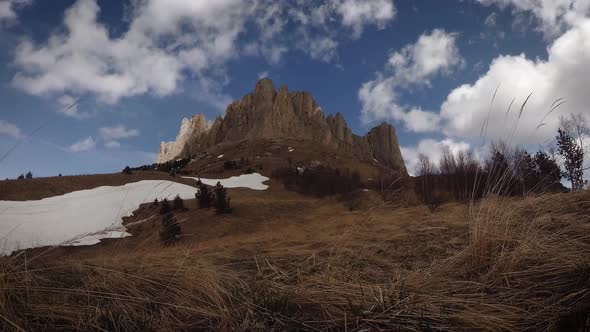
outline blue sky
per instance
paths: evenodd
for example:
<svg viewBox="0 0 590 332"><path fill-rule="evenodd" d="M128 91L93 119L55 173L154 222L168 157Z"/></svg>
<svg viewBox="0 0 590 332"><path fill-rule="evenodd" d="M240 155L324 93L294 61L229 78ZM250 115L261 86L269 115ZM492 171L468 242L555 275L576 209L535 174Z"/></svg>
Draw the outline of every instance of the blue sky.
<svg viewBox="0 0 590 332"><path fill-rule="evenodd" d="M227 104L251 91L259 77L268 76L277 86L286 85L292 90L309 90L326 114L341 112L354 132L362 135L373 125L385 120L395 125L407 164L411 170L419 152L436 159L442 147L457 149L479 149L481 125L490 113L488 140L502 138L535 149L552 139L561 113L588 113L589 98L583 86L590 86L590 3L586 0L446 0L340 0L314 1L222 0L218 1L182 0L105 1L97 0L0 0L0 155L6 156L0 163L0 177L14 177L29 170L38 176L115 172L127 166L154 162L160 141L174 140L182 118L203 112L209 119L222 114ZM507 106L514 97L517 106L533 91L533 96L515 133L511 130L517 112L506 113ZM555 99L563 97L568 101L557 113L546 116L547 109ZM491 114L488 109L495 87L500 89ZM63 110L79 100L75 107ZM17 148L4 154L17 143Z"/></svg>

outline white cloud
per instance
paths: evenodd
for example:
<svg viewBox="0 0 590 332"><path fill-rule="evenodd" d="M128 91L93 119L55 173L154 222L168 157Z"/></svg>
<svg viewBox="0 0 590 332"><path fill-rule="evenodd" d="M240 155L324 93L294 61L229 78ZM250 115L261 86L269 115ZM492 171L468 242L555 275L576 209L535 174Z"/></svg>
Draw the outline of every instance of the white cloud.
<svg viewBox="0 0 590 332"><path fill-rule="evenodd" d="M139 136L140 132L136 129L131 129L121 124L115 126L109 127L102 127L98 129L98 135L104 142L105 147L110 148L108 149L118 148L122 145L118 140Z"/></svg>
<svg viewBox="0 0 590 332"><path fill-rule="evenodd" d="M226 83L225 64L242 53L265 57L270 63L277 63L288 50L295 48L318 60L330 61L336 58L337 38L351 38L344 28L351 30L355 36L361 33L365 26L374 25L381 29L395 17L395 9L392 0L334 0L318 5L315 1L275 2L268 0L220 0L216 1L162 0L132 1L129 17L129 29L114 37L107 26L97 20L100 9L96 0L78 0L64 14L64 29L55 30L45 42L37 43L32 40L24 40L17 46L14 62L18 70L12 81L13 85L33 95L83 96L89 94L98 97L102 102L115 103L122 98L147 94L158 96L166 96L182 91L182 84L189 77L202 81L195 85L207 89L196 94L217 106L228 97L221 92ZM68 115L75 116L77 110L69 110ZM289 23L294 29L284 30Z"/></svg>
<svg viewBox="0 0 590 332"><path fill-rule="evenodd" d="M531 12L539 21L541 30L548 36L557 36L566 28L577 24L590 14L590 1L586 0L475 0L483 5L497 5L501 7L511 6L517 12Z"/></svg>
<svg viewBox="0 0 590 332"><path fill-rule="evenodd" d="M452 137L472 138L480 135L483 124L487 123L486 137L493 139L505 139L517 144L542 144L554 138L560 114L579 113L590 115L590 96L587 91L590 81L590 18L574 27L558 38L548 47L548 60L530 59L523 54L514 56L500 56L493 60L487 72L474 83L462 85L451 92L441 107L441 115L445 134ZM564 98L565 103L548 115L551 105L559 98ZM518 126L514 128L520 113L520 107L530 93L533 93L522 113ZM499 83L500 88L491 112L490 103L495 90ZM512 109L507 114L507 109L513 98L515 98Z"/></svg>
<svg viewBox="0 0 590 332"><path fill-rule="evenodd" d="M121 148L121 144L118 140L139 136L139 130L127 128L125 125L119 124L119 125L108 127L102 127L98 129L98 138L89 137L72 144L69 148L70 151L75 152L81 152L93 150L98 143L102 141L105 147L111 149Z"/></svg>
<svg viewBox="0 0 590 332"><path fill-rule="evenodd" d="M449 33L443 30L435 29L429 34L422 34L415 44L404 47L401 51L392 53L390 56L387 64L393 72L397 84L404 86L415 84L420 85L430 85L430 80L435 76L439 74L447 74L462 64L463 60L459 52L456 42L457 35L453 33Z"/></svg>
<svg viewBox="0 0 590 332"><path fill-rule="evenodd" d="M305 43L308 48L308 53L311 58L316 60L320 60L325 62L329 62L337 57L337 52L338 42L332 38L328 37L317 37L315 38L307 38Z"/></svg>
<svg viewBox="0 0 590 332"><path fill-rule="evenodd" d="M96 142L94 138L93 137L89 137L87 138L79 141L73 144L69 147L69 150L76 153L89 151L95 148L96 144Z"/></svg>
<svg viewBox="0 0 590 332"><path fill-rule="evenodd" d="M342 17L343 24L352 28L355 38L361 35L363 30L363 26L369 23L376 25L378 28L382 29L396 16L396 9L394 6L392 1L384 0L345 0L338 3L337 7L337 11Z"/></svg>
<svg viewBox="0 0 590 332"><path fill-rule="evenodd" d="M115 140L139 136L140 132L136 129L130 129L123 125L121 124L115 126L109 127L102 127L98 130L100 137L107 141Z"/></svg>
<svg viewBox="0 0 590 332"><path fill-rule="evenodd" d="M1 120L0 121L0 135L5 135L10 136L17 139L21 139L25 136L24 135L20 129L19 127L14 124Z"/></svg>
<svg viewBox="0 0 590 332"><path fill-rule="evenodd" d="M463 64L463 60L456 45L456 34L450 33L437 29L428 34L421 35L415 44L408 45L400 51L390 54L385 71L377 73L376 78L363 84L359 90L358 96L362 105L361 120L365 123L383 120L403 121L406 129L417 132L424 132L437 130L439 123L438 115L421 109L400 104L399 95L402 90L417 86L431 86L431 79L439 75L446 75Z"/></svg>
<svg viewBox="0 0 590 332"><path fill-rule="evenodd" d="M411 175L415 175L416 167L418 163L418 158L421 153L429 157L430 161L436 165L438 165L443 153L444 148L448 148L455 155L461 151L469 151L471 147L469 143L461 141L457 141L452 139L446 139L438 141L433 139L422 139L416 146L410 147L401 147L401 151L408 171Z"/></svg>
<svg viewBox="0 0 590 332"><path fill-rule="evenodd" d="M484 25L491 28L491 27L495 27L497 24L497 14L498 13L494 12L487 16L484 22Z"/></svg>
<svg viewBox="0 0 590 332"><path fill-rule="evenodd" d="M31 4L33 0L0 0L0 24L5 23L11 23L17 20L17 16L16 11L20 8Z"/></svg>
<svg viewBox="0 0 590 332"><path fill-rule="evenodd" d="M120 148L121 144L117 141L109 141L105 143L105 147L110 148L108 149L113 149Z"/></svg>
<svg viewBox="0 0 590 332"><path fill-rule="evenodd" d="M81 112L79 109L79 104L78 104L80 100L66 94L58 98L57 100L59 107L57 111L62 114L69 117L80 119L84 119L90 117L90 113L86 112Z"/></svg>
<svg viewBox="0 0 590 332"><path fill-rule="evenodd" d="M258 80L259 79L267 78L269 76L269 72L268 71L265 71L258 73L257 78L258 76Z"/></svg>

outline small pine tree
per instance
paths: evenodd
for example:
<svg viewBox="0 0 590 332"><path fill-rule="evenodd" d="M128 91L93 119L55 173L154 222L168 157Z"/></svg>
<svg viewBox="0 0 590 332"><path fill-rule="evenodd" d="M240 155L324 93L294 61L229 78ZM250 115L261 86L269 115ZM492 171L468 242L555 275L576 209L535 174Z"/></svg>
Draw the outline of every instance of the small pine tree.
<svg viewBox="0 0 590 332"><path fill-rule="evenodd" d="M123 171L123 174L130 175L132 174L131 168L128 166L126 166Z"/></svg>
<svg viewBox="0 0 590 332"><path fill-rule="evenodd" d="M25 175L23 174L22 174L16 179L21 180L25 179Z"/></svg>
<svg viewBox="0 0 590 332"><path fill-rule="evenodd" d="M195 196L199 203L199 208L201 209L205 209L210 207L212 198L208 186L204 184L199 181L200 185L199 186L199 190L195 195Z"/></svg>
<svg viewBox="0 0 590 332"><path fill-rule="evenodd" d="M178 195L177 194L173 201L173 208L176 210L184 210L186 209L184 205L182 198Z"/></svg>
<svg viewBox="0 0 590 332"><path fill-rule="evenodd" d="M166 199L168 198L164 198L161 203L160 208L160 214L163 215L170 213L172 209L171 208L169 201Z"/></svg>
<svg viewBox="0 0 590 332"><path fill-rule="evenodd" d="M163 216L160 230L159 235L160 235L160 239L163 245L170 245L174 243L180 239L182 231L180 225L178 224L176 219L172 213L168 213Z"/></svg>
<svg viewBox="0 0 590 332"><path fill-rule="evenodd" d="M158 198L155 198L153 202L152 201L152 206L157 207L159 204Z"/></svg>
<svg viewBox="0 0 590 332"><path fill-rule="evenodd" d="M230 202L230 198L227 194L226 190L220 182L218 182L215 187L214 192L215 190L215 208L218 214L219 213L230 213L231 211Z"/></svg>
<svg viewBox="0 0 590 332"><path fill-rule="evenodd" d="M29 171L25 176L26 179L32 179L33 177L33 175L31 171Z"/></svg>

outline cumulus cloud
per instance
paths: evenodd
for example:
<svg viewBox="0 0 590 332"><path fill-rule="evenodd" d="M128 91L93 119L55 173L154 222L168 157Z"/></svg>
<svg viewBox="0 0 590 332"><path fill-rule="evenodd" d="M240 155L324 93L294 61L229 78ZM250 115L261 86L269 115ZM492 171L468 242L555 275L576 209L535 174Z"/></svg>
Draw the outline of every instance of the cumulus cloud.
<svg viewBox="0 0 590 332"><path fill-rule="evenodd" d="M17 20L17 16L16 12L18 9L31 4L33 0L0 0L0 25L6 23L12 23Z"/></svg>
<svg viewBox="0 0 590 332"><path fill-rule="evenodd" d="M590 1L586 0L495 0L475 0L483 5L497 5L501 7L512 7L517 13L522 12L530 12L536 17L540 24L540 28L547 36L552 37L558 36L563 30L577 24L590 14Z"/></svg>
<svg viewBox="0 0 590 332"><path fill-rule="evenodd" d="M108 149L113 149L120 148L121 144L117 141L109 141L105 143L105 147L110 148Z"/></svg>
<svg viewBox="0 0 590 332"><path fill-rule="evenodd" d="M100 136L105 140L114 140L139 136L139 130L135 129L130 129L123 125L121 124L115 126L109 127L101 127L98 131Z"/></svg>
<svg viewBox="0 0 590 332"><path fill-rule="evenodd" d="M267 77L269 76L269 72L268 71L264 71L257 74L258 79L268 78Z"/></svg>
<svg viewBox="0 0 590 332"><path fill-rule="evenodd" d="M105 147L110 148L119 148L121 145L119 140L139 136L140 132L136 129L127 128L125 125L120 124L115 126L109 127L102 127L98 129L98 135L104 142Z"/></svg>
<svg viewBox="0 0 590 332"><path fill-rule="evenodd" d="M62 96L57 99L58 107L59 107L57 111L65 116L80 119L84 119L89 117L92 115L88 112L84 112L80 111L79 106L80 99L78 99L66 94Z"/></svg>
<svg viewBox="0 0 590 332"><path fill-rule="evenodd" d="M72 152L81 152L93 150L99 143L103 142L105 148L114 149L121 147L120 140L138 136L140 134L139 130L128 128L122 124L108 127L102 127L97 130L97 138L92 137L92 136L81 140L71 145L68 149Z"/></svg>
<svg viewBox="0 0 590 332"><path fill-rule="evenodd" d="M393 71L396 82L402 86L415 85L424 85L429 86L432 78L438 74L447 74L462 64L463 60L456 44L456 34L447 32L440 29L435 29L429 34L422 34L415 44L404 47L401 51L392 53L389 58L387 65Z"/></svg>
<svg viewBox="0 0 590 332"><path fill-rule="evenodd" d="M1 120L0 121L0 135L5 135L18 139L20 139L24 137L24 135L19 127L14 124Z"/></svg>
<svg viewBox="0 0 590 332"><path fill-rule="evenodd" d="M391 120L403 122L406 129L417 132L433 131L438 129L439 119L436 113L425 111L421 109L400 104L400 93L405 89L416 87L429 87L433 78L439 75L447 75L463 64L463 60L456 45L456 34L446 32L442 30L437 29L429 33L421 35L415 44L408 45L401 50L390 55L384 71L377 73L375 79L364 83L359 90L358 96L362 105L361 120L365 123L383 120Z"/></svg>
<svg viewBox="0 0 590 332"><path fill-rule="evenodd" d="M437 165L441 159L444 149L449 149L454 156L461 151L469 151L472 146L468 143L463 141L459 141L447 138L442 140L426 139L420 140L416 146L408 147L401 147L401 151L408 171L411 175L415 175L416 167L418 164L418 158L421 153L429 157L430 161Z"/></svg>
<svg viewBox="0 0 590 332"><path fill-rule="evenodd" d="M354 36L358 37L362 34L363 28L367 23L373 24L382 29L393 19L396 14L396 9L391 1L385 0L345 0L337 3L337 11L342 17L342 21L345 26L350 26L353 30Z"/></svg>
<svg viewBox="0 0 590 332"><path fill-rule="evenodd" d="M197 93L207 100L225 100L222 90L227 81L224 67L227 62L243 53L267 58L272 63L279 62L284 53L293 48L301 50L314 59L329 61L336 58L337 39L351 35L343 30L351 30L355 36L359 35L365 26L373 25L381 29L396 16L393 0L332 0L321 4L308 0L293 2L275 2L268 0L222 0L216 1L160 0L132 1L129 17L129 29L114 37L105 24L97 20L100 8L96 0L78 0L64 14L63 29L56 30L45 42L38 43L30 39L22 41L17 47L14 62L18 70L12 81L13 85L33 95L79 96L89 94L96 96L104 103L116 103L122 98L147 94L158 96L167 96L178 92L183 82L189 77L201 81L196 86L208 89ZM75 116L77 110L71 109L68 115ZM286 31L286 25L293 25L293 29Z"/></svg>
<svg viewBox="0 0 590 332"><path fill-rule="evenodd" d="M580 22L554 41L548 48L548 60L530 59L523 54L514 56L502 55L493 60L487 72L474 83L459 86L450 93L441 107L440 113L442 120L445 134L452 137L478 137L485 123L487 137L494 139L508 139L518 144L542 143L553 138L557 129L560 114L579 113L590 115L590 98L586 90L590 83L590 19ZM563 98L564 104L552 112L548 112L559 98ZM495 89L500 85L493 107L490 113L490 105ZM521 114L520 108L530 93L532 94ZM513 107L508 111L511 102Z"/></svg>
<svg viewBox="0 0 590 332"><path fill-rule="evenodd" d="M94 138L93 137L89 137L87 138L79 141L73 144L69 147L69 150L76 153L89 151L94 149L96 146L96 142Z"/></svg>

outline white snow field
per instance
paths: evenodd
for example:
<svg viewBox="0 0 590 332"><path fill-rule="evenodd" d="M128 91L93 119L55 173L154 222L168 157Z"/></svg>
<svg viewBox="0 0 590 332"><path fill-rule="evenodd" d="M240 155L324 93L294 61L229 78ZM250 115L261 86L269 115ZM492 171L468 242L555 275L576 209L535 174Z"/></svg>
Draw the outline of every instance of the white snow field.
<svg viewBox="0 0 590 332"><path fill-rule="evenodd" d="M222 185L227 188L247 188L255 190L266 190L268 187L268 185L262 184L270 179L258 173L253 173L251 174L246 174L238 176L231 177L227 179L210 179L194 177L183 177L185 178L197 180L201 179L201 182L207 185L213 186L217 184L217 182L221 182Z"/></svg>
<svg viewBox="0 0 590 332"><path fill-rule="evenodd" d="M102 238L116 238L130 236L122 224L122 217L131 215L142 203L152 202L157 197L159 201L164 198L173 199L177 194L184 199L194 198L198 188L174 182L153 180L146 180L115 187L105 186L92 189L73 192L67 194L34 201L0 201L0 255L7 255L14 251L22 249L46 246L69 245L76 246L97 244Z"/></svg>

